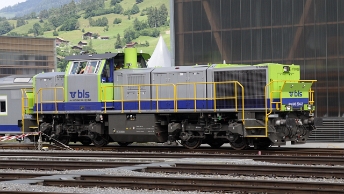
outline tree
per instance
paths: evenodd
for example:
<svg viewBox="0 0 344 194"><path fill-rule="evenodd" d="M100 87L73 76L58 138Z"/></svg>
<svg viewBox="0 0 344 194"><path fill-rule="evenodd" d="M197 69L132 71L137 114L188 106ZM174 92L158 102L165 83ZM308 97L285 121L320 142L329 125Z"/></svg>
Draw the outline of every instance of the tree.
<svg viewBox="0 0 344 194"><path fill-rule="evenodd" d="M146 28L148 28L148 26L146 22L144 21L139 21L136 17L135 20L133 22L133 27L136 31L140 31Z"/></svg>
<svg viewBox="0 0 344 194"><path fill-rule="evenodd" d="M59 59L57 62L57 68L61 69L60 70L60 72L64 72L66 69L67 64L68 66L68 61L64 59Z"/></svg>
<svg viewBox="0 0 344 194"><path fill-rule="evenodd" d="M140 12L139 7L135 4L134 4L131 10L131 14L136 14Z"/></svg>
<svg viewBox="0 0 344 194"><path fill-rule="evenodd" d="M145 0L136 0L137 5L138 4L143 2Z"/></svg>
<svg viewBox="0 0 344 194"><path fill-rule="evenodd" d="M115 6L116 4L121 2L123 0L111 0L110 4L111 6Z"/></svg>
<svg viewBox="0 0 344 194"><path fill-rule="evenodd" d="M115 44L115 49L123 48L122 47L122 43L121 38L119 33L118 32Z"/></svg>
<svg viewBox="0 0 344 194"><path fill-rule="evenodd" d="M162 4L159 9L158 14L158 26L162 26L166 24L167 23L168 11L168 10L165 5L166 4Z"/></svg>
<svg viewBox="0 0 344 194"><path fill-rule="evenodd" d="M147 19L148 19L148 23L149 27L153 28L158 27L160 26L157 26L157 21L158 11L156 7L152 8L154 7L151 7L148 12Z"/></svg>
<svg viewBox="0 0 344 194"><path fill-rule="evenodd" d="M148 23L149 27L153 28L162 26L167 24L167 21L168 11L165 5L164 4L160 6L159 9L151 7L147 9L147 15Z"/></svg>
<svg viewBox="0 0 344 194"><path fill-rule="evenodd" d="M94 39L98 39L99 35L98 33L93 33L92 36ZM89 43L92 44L92 41Z"/></svg>
<svg viewBox="0 0 344 194"><path fill-rule="evenodd" d="M13 27L6 19L5 21L1 21L0 24L0 35L3 35L9 32L13 29Z"/></svg>
<svg viewBox="0 0 344 194"><path fill-rule="evenodd" d="M33 31L34 36L36 36L43 35L43 31L41 25L40 27L39 23L35 23L33 26L32 33Z"/></svg>
<svg viewBox="0 0 344 194"><path fill-rule="evenodd" d="M45 19L49 18L49 14L48 10L44 9L46 10L42 10L39 14L39 16L41 19Z"/></svg>
<svg viewBox="0 0 344 194"><path fill-rule="evenodd" d="M71 31L75 30L79 28L79 24L77 19L75 18L71 18L67 20L63 23L63 24L60 29L60 31Z"/></svg>
<svg viewBox="0 0 344 194"><path fill-rule="evenodd" d="M29 17L31 19L36 19L37 17L35 12L32 12Z"/></svg>
<svg viewBox="0 0 344 194"><path fill-rule="evenodd" d="M116 4L114 8L114 13L117 14L122 14L123 13L123 9L121 5L120 4Z"/></svg>
<svg viewBox="0 0 344 194"><path fill-rule="evenodd" d="M89 22L90 26L107 26L108 24L108 19L105 17L101 18L96 19L98 20L94 20L91 18L89 18Z"/></svg>
<svg viewBox="0 0 344 194"><path fill-rule="evenodd" d="M58 36L59 35L57 31L53 31L53 36Z"/></svg>
<svg viewBox="0 0 344 194"><path fill-rule="evenodd" d="M82 47L82 51L84 51L86 53L96 53L96 51L97 50L93 49L93 46L92 39L91 39L88 46L84 46Z"/></svg>
<svg viewBox="0 0 344 194"><path fill-rule="evenodd" d="M51 31L52 27L48 22L45 22L43 26L43 31Z"/></svg>
<svg viewBox="0 0 344 194"><path fill-rule="evenodd" d="M18 19L16 25L16 27L19 27L25 25L26 23L24 19Z"/></svg>
<svg viewBox="0 0 344 194"><path fill-rule="evenodd" d="M138 38L139 34L140 33L138 33L133 29L130 27L124 30L124 38L126 43L128 43L132 41L134 39Z"/></svg>
<svg viewBox="0 0 344 194"><path fill-rule="evenodd" d="M122 22L122 19L118 18L115 18L113 22L113 24L118 24Z"/></svg>

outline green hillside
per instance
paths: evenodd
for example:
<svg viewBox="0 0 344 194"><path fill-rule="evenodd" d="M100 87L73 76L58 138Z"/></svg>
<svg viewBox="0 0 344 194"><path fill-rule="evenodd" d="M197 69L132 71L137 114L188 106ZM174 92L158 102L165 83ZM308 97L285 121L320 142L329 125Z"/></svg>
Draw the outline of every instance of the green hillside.
<svg viewBox="0 0 344 194"><path fill-rule="evenodd" d="M51 22L51 13L49 18L40 18L40 13L36 13L36 17L33 19L24 18L26 24L16 28L17 18L8 20L9 24L16 27L6 34L9 35L46 37L48 38L59 37L69 42L69 45L59 48L60 49L66 51L70 51L72 46L76 46L79 41L87 42L97 53L114 52L120 49L115 49L115 45L117 38L117 34L120 34L121 39L124 40L124 31L130 27L133 27L133 23L136 18L141 22L148 21L147 10L145 14L141 13L146 9L151 7L158 8L164 4L168 11L168 15L166 24L156 28L163 37L168 47L170 47L169 22L169 14L170 10L169 5L169 0L143 0L143 2L137 4L137 0L118 0L120 5L123 9L123 13L118 14L112 13L90 17L94 20L105 18L109 21L107 26L91 26L88 18L84 18L88 10L78 9L77 14L78 29L70 31L62 31L61 29L62 25L56 27L57 36L54 36L54 27ZM151 54L153 52L159 38L160 37L144 36L141 35L137 38L131 40L130 42L136 42L138 43L137 47L139 51L146 52ZM97 34L101 37L107 37L110 39L103 40L99 38L97 39L83 39L83 34L87 32L92 32L93 34ZM104 0L105 6L99 9L106 10L106 9L111 10L115 7L110 5L112 0ZM133 8L135 4L139 7L140 12L128 15L124 13ZM47 31L45 30L40 34L33 33L38 23L41 29L45 28L51 29ZM116 17L122 20L122 22L118 24L112 24ZM139 44L146 44L147 41L150 46L144 46ZM82 7L77 3L77 7ZM122 42L122 46L126 45ZM64 20L70 19L68 17Z"/></svg>

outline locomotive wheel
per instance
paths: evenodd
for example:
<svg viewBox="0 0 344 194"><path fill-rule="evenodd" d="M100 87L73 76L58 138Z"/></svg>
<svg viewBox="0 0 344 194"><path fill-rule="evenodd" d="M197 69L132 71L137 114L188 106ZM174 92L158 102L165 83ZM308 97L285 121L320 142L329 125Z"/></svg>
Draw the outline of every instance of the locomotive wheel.
<svg viewBox="0 0 344 194"><path fill-rule="evenodd" d="M116 142L120 145L118 146L125 147L133 143L134 142Z"/></svg>
<svg viewBox="0 0 344 194"><path fill-rule="evenodd" d="M106 135L101 135L96 133L92 134L94 135L94 138L92 140L93 144L97 147L102 147L108 144L109 143L108 138L108 136Z"/></svg>
<svg viewBox="0 0 344 194"><path fill-rule="evenodd" d="M191 138L191 135L190 138L188 140L184 141L181 142L181 144L185 147L189 149L194 149L199 148L202 143L202 139ZM192 134L196 136L199 135L197 132L195 132Z"/></svg>
<svg viewBox="0 0 344 194"><path fill-rule="evenodd" d="M231 147L236 150L242 150L246 148L247 148L247 143L246 139L242 137L238 137L238 139L234 142L230 142Z"/></svg>
<svg viewBox="0 0 344 194"><path fill-rule="evenodd" d="M225 143L221 141L211 141L213 142L210 142L207 144L211 146L211 148L219 148Z"/></svg>
<svg viewBox="0 0 344 194"><path fill-rule="evenodd" d="M199 148L202 143L202 140L198 139L190 139L187 141L182 141L182 145L187 148L190 149L194 149Z"/></svg>

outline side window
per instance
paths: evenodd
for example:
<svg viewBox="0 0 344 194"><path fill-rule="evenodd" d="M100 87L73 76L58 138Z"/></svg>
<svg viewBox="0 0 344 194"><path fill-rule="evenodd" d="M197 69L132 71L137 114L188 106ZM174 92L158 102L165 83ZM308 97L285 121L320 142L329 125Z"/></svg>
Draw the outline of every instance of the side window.
<svg viewBox="0 0 344 194"><path fill-rule="evenodd" d="M110 66L109 61L106 61L101 77L102 77L102 82L109 82L110 72Z"/></svg>
<svg viewBox="0 0 344 194"><path fill-rule="evenodd" d="M79 70L79 62L73 62L70 73L68 74L77 74Z"/></svg>
<svg viewBox="0 0 344 194"><path fill-rule="evenodd" d="M0 96L0 115L7 115L7 96Z"/></svg>

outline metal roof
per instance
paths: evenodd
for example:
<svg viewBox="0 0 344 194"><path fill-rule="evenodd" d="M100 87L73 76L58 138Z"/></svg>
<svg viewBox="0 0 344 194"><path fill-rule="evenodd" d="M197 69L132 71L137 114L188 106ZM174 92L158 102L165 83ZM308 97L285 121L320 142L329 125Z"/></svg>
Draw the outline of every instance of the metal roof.
<svg viewBox="0 0 344 194"><path fill-rule="evenodd" d="M105 59L109 59L114 57L118 55L119 54L123 54L121 53L107 53L103 54L90 54L78 55L74 55L65 57L65 60L71 61L88 60L94 60Z"/></svg>

